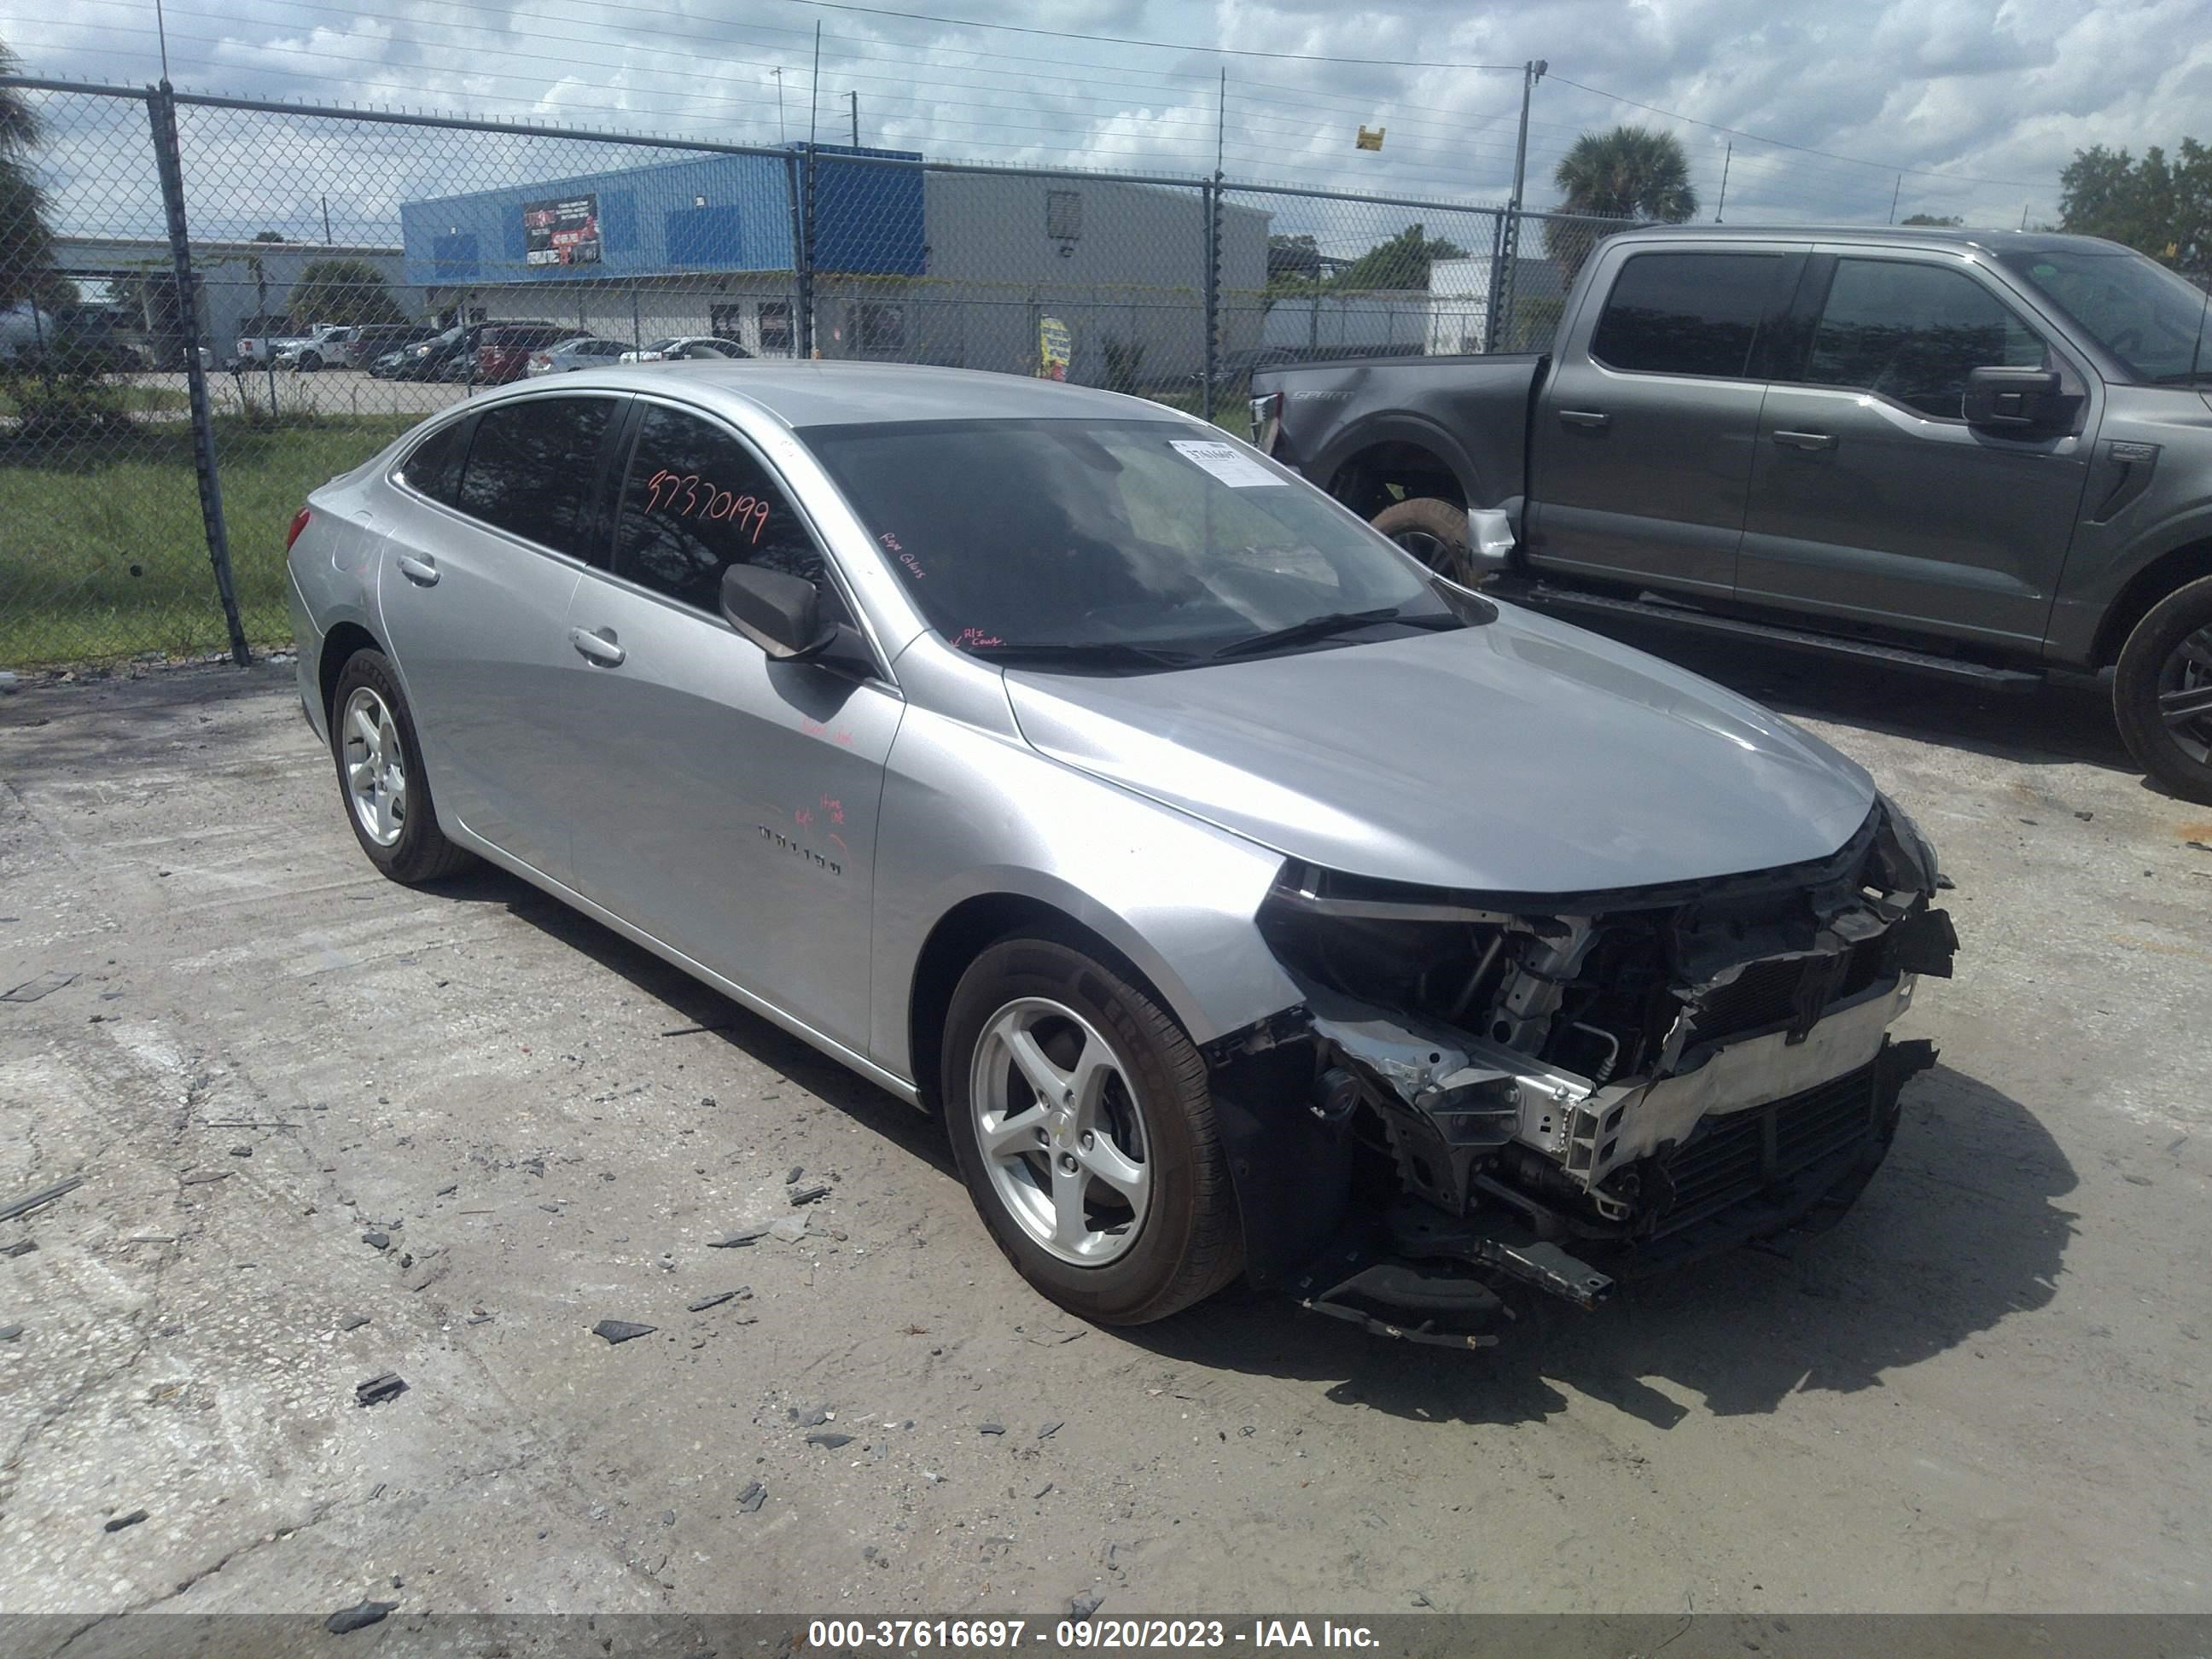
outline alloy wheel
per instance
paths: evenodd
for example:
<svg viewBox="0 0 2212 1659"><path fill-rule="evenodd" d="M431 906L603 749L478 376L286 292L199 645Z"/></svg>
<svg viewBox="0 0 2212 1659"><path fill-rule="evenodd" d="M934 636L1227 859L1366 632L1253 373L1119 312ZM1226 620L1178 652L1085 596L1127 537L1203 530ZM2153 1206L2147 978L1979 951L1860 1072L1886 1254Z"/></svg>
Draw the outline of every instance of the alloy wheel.
<svg viewBox="0 0 2212 1659"><path fill-rule="evenodd" d="M1152 1203L1152 1175L1143 1113L1119 1060L1103 1036L1078 1012L1048 998L1024 998L1006 1005L987 1023L972 1061L969 1097L980 1146L993 1189L1018 1224L1046 1251L1075 1266L1098 1267L1116 1260L1134 1245Z"/></svg>
<svg viewBox="0 0 2212 1659"><path fill-rule="evenodd" d="M2199 764L2212 764L2212 626L2186 635L2169 654L2160 672L2156 693L2159 715L2176 745Z"/></svg>
<svg viewBox="0 0 2212 1659"><path fill-rule="evenodd" d="M407 781L404 751L391 708L375 690L367 685L357 687L347 700L340 720L343 767L349 803L362 832L380 848L397 844L405 827Z"/></svg>

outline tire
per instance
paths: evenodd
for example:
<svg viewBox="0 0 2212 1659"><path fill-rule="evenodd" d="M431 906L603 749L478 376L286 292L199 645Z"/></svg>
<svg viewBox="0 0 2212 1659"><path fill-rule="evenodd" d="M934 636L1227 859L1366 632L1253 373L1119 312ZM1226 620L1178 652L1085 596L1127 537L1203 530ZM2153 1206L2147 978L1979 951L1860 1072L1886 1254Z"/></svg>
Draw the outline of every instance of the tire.
<svg viewBox="0 0 2212 1659"><path fill-rule="evenodd" d="M319 371L323 366L322 359L318 354L309 353L302 356L296 362L297 371L301 373L311 373Z"/></svg>
<svg viewBox="0 0 2212 1659"><path fill-rule="evenodd" d="M1442 575L1470 586L1474 582L1470 535L1467 510L1436 497L1417 497L1398 501L1382 510L1370 521L1373 526Z"/></svg>
<svg viewBox="0 0 2212 1659"><path fill-rule="evenodd" d="M475 864L474 855L449 841L439 827L412 716L387 658L374 649L362 649L347 659L339 674L330 711L331 744L344 815L367 856L386 877L407 885L423 885L454 875ZM356 779L356 769L365 764L374 769L367 778Z"/></svg>
<svg viewBox="0 0 2212 1659"><path fill-rule="evenodd" d="M2185 800L2212 805L2212 702L2198 713L2171 720L2166 711L2177 696L2212 692L2212 575L2186 584L2155 605L2130 633L2118 657L2113 690L2115 718L2129 751L2151 777Z"/></svg>
<svg viewBox="0 0 2212 1659"><path fill-rule="evenodd" d="M1217 1137L1204 1060L1176 1020L1121 973L1060 939L1015 936L985 949L958 982L948 1013L940 1092L957 1162L985 1224L1014 1267L1038 1291L1073 1314L1105 1325L1135 1325L1167 1317L1215 1293L1242 1271L1242 1237L1225 1158ZM1054 1106L1005 1039L1009 1032L1031 1039L1033 1057L1075 1088ZM986 1127L1038 1118L994 1158L985 1151ZM1142 1200L1130 1198L1132 1174L1141 1176Z"/></svg>

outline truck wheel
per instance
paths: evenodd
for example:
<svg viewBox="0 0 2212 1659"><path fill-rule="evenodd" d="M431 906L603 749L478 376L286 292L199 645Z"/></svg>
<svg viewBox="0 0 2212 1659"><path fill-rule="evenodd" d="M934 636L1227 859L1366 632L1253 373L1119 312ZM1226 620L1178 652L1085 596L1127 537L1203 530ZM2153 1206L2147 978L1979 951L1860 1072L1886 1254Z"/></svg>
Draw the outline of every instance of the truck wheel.
<svg viewBox="0 0 2212 1659"><path fill-rule="evenodd" d="M946 1125L961 1172L993 1239L1033 1287L1073 1313L1103 1324L1138 1324L1164 1318L1215 1292L1242 1269L1241 1231L1225 1158L1217 1136L1204 1060L1171 1016L1110 968L1057 939L1015 936L987 948L963 975L951 1000L941 1078Z"/></svg>
<svg viewBox="0 0 2212 1659"><path fill-rule="evenodd" d="M2114 688L2115 717L2129 750L2151 776L2185 799L2212 805L2212 575L2184 585L2153 607L2131 632L2118 658Z"/></svg>
<svg viewBox="0 0 2212 1659"><path fill-rule="evenodd" d="M1435 497L1418 497L1395 502L1370 520L1373 526L1435 571L1455 581L1472 584L1470 533L1466 509Z"/></svg>

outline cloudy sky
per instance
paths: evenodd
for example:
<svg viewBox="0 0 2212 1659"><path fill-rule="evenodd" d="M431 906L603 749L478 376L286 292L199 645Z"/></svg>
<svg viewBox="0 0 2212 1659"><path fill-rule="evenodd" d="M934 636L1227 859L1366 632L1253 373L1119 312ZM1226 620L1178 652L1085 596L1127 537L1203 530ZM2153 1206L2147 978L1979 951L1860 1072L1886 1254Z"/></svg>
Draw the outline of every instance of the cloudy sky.
<svg viewBox="0 0 2212 1659"><path fill-rule="evenodd" d="M887 0L880 9L781 0L165 0L170 73L180 88L313 102L390 106L743 141L846 135L856 93L861 140L953 158L1200 174L1220 162L1232 179L1492 202L1510 191L1522 59L1548 60L1530 121L1530 205L1550 202L1549 170L1578 133L1627 120L1669 129L1685 141L1705 217L1725 190L1728 220L1869 220L1923 210L2000 225L2055 216L2057 173L2076 149L2212 139L2212 0L1540 0L1488 7L1457 0ZM19 16L0 33L33 74L142 84L160 74L151 0L73 0L63 19ZM361 155L323 157L343 203L366 195ZM1379 154L1354 149L1361 125L1388 131Z"/></svg>

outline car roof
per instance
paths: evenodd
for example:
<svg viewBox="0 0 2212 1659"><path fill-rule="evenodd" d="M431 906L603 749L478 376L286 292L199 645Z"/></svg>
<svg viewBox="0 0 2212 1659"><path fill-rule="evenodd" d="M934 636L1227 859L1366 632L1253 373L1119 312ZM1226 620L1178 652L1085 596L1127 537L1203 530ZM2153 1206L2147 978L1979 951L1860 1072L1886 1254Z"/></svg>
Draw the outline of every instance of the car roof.
<svg viewBox="0 0 2212 1659"><path fill-rule="evenodd" d="M1211 430L1182 412L1134 397L1014 374L904 364L753 358L742 360L714 359L581 370L562 379L562 393L601 388L627 391L682 389L684 396L707 405L721 404L733 415L748 407L762 410L790 428L967 419L1062 418L1176 420Z"/></svg>
<svg viewBox="0 0 2212 1659"><path fill-rule="evenodd" d="M1722 242L1736 240L1856 243L1878 246L1977 250L2000 256L2065 251L2121 255L2131 252L2122 245L2100 238L2058 233L1949 227L1778 224L1669 225L1648 225L1619 233L1615 240L1638 241L1673 240Z"/></svg>

